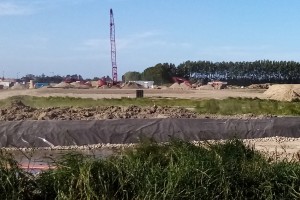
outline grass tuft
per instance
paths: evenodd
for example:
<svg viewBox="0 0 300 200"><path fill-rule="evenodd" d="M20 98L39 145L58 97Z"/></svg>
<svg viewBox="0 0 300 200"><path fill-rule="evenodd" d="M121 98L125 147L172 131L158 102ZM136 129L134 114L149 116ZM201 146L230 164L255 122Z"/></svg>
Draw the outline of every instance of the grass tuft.
<svg viewBox="0 0 300 200"><path fill-rule="evenodd" d="M8 155L2 155L0 168L1 172L0 195L1 199L118 199L300 199L300 163L285 160L273 162L239 140L235 139L222 143L208 143L197 146L193 144L174 139L169 143L163 144L147 141L141 143L138 147L125 150L122 154L109 157L105 159L100 159L75 153L67 154L57 161L57 169L45 171L35 176L26 173L18 168L17 163Z"/></svg>

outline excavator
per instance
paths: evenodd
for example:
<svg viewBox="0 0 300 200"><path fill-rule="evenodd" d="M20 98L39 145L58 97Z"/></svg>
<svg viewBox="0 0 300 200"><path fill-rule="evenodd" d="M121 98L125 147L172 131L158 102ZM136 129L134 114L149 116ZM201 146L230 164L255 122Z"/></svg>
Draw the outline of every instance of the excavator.
<svg viewBox="0 0 300 200"><path fill-rule="evenodd" d="M179 84L183 83L190 87L192 87L192 84L186 79L179 77L172 77L172 80L177 83Z"/></svg>

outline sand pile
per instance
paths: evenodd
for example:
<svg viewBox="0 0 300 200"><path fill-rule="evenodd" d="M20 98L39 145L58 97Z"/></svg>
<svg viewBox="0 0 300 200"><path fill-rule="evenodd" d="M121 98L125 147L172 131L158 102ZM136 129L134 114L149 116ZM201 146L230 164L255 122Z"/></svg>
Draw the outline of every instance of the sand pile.
<svg viewBox="0 0 300 200"><path fill-rule="evenodd" d="M107 85L102 85L102 86L98 88L102 89L109 89L109 86Z"/></svg>
<svg viewBox="0 0 300 200"><path fill-rule="evenodd" d="M109 88L112 89L120 89L120 86L116 85L113 85Z"/></svg>
<svg viewBox="0 0 300 200"><path fill-rule="evenodd" d="M127 83L121 88L126 89L141 89L145 88L141 85L134 82L131 82Z"/></svg>
<svg viewBox="0 0 300 200"><path fill-rule="evenodd" d="M263 84L253 84L247 87L250 89L268 89L270 87L270 83L267 83Z"/></svg>
<svg viewBox="0 0 300 200"><path fill-rule="evenodd" d="M165 90L169 88L166 86L161 86L160 85L159 89Z"/></svg>
<svg viewBox="0 0 300 200"><path fill-rule="evenodd" d="M74 88L82 89L86 89L90 88L90 86L86 84L83 84L79 82L71 82L73 83L69 83L73 86L74 86Z"/></svg>
<svg viewBox="0 0 300 200"><path fill-rule="evenodd" d="M215 88L211 85L203 85L199 87L197 87L197 89L202 90L212 90Z"/></svg>
<svg viewBox="0 0 300 200"><path fill-rule="evenodd" d="M12 89L16 89L14 90L22 89L26 89L26 86L22 84L18 83L15 84L15 85L10 88Z"/></svg>
<svg viewBox="0 0 300 200"><path fill-rule="evenodd" d="M191 87L185 83L183 82L179 84L179 83L176 82L169 87L171 89L181 89L186 90L191 89Z"/></svg>
<svg viewBox="0 0 300 200"><path fill-rule="evenodd" d="M55 88L74 88L74 86L70 84L65 82L62 82L53 86Z"/></svg>
<svg viewBox="0 0 300 200"><path fill-rule="evenodd" d="M187 90L191 89L191 87L185 83L184 82L180 84L180 87L185 90Z"/></svg>
<svg viewBox="0 0 300 200"><path fill-rule="evenodd" d="M176 82L169 87L171 89L181 89L180 84Z"/></svg>
<svg viewBox="0 0 300 200"><path fill-rule="evenodd" d="M300 84L279 84L277 85L273 85L269 87L270 88L263 93L270 99L282 101L287 101L300 100Z"/></svg>

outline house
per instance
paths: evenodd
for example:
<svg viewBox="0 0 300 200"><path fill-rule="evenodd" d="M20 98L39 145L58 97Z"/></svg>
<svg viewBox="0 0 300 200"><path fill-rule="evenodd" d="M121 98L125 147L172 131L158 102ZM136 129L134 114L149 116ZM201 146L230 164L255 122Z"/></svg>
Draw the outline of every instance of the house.
<svg viewBox="0 0 300 200"><path fill-rule="evenodd" d="M2 85L4 89L7 88L11 87L16 83L16 79L0 79L0 85Z"/></svg>

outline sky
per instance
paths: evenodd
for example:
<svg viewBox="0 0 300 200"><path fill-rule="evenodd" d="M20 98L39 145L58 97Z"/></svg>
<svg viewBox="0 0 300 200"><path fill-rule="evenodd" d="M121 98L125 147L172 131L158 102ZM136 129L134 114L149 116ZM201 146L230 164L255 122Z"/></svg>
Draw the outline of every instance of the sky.
<svg viewBox="0 0 300 200"><path fill-rule="evenodd" d="M114 13L118 74L119 80L125 72L132 71L144 72L142 70L160 63L173 63L177 65L188 60L195 61L204 60L216 62L228 61L285 60L300 61L300 0L295 0L0 0L0 76L11 77L21 77L27 74L39 75L44 74L48 76L57 75L79 74L86 78L102 77L107 75L111 76L109 11L111 7Z"/></svg>

